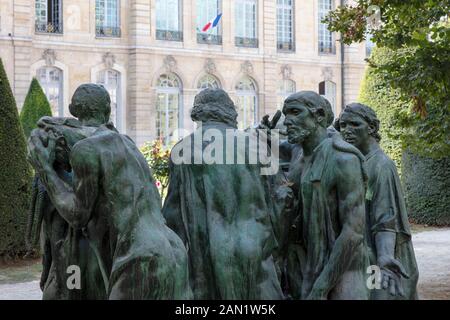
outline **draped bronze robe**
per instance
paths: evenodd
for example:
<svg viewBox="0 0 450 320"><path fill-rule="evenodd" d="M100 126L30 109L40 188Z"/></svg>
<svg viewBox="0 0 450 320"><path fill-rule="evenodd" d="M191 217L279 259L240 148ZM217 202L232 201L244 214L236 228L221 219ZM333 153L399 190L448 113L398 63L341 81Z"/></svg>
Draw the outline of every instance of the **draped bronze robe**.
<svg viewBox="0 0 450 320"><path fill-rule="evenodd" d="M390 296L388 290L378 289L374 289L372 293L372 299L417 299L417 293L416 289L418 280L418 270L411 238L411 233L409 225L406 207L400 181L395 165L381 149L377 148L366 156L366 161L369 179L368 189L366 197L367 227L368 241L371 253L371 264L376 265L377 261L377 251L375 243L375 237L376 233L381 231L390 232L394 232L396 236L395 253L394 258L401 262L409 276L409 279L404 278L400 279L405 293L405 297L398 296L394 297Z"/></svg>
<svg viewBox="0 0 450 320"><path fill-rule="evenodd" d="M183 239L188 251L190 274L190 283L195 299L279 299L283 297L273 257L273 253L276 247L276 242L271 224L272 205L268 196L268 182L260 173L259 165L237 164L194 164L194 154L202 151L208 146L208 142L195 149L193 134L178 143L192 143L192 157L190 163L171 164L170 179L167 197L163 209L163 213L169 226ZM217 129L221 134L226 142L225 131L237 129L222 123L214 122L197 130ZM237 151L248 155L249 149Z"/></svg>

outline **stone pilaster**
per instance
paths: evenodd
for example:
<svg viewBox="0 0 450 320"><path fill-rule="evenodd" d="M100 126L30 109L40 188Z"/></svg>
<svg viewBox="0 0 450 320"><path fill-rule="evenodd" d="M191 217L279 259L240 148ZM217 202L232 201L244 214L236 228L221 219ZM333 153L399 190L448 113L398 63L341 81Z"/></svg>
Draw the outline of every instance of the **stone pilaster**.
<svg viewBox="0 0 450 320"><path fill-rule="evenodd" d="M32 32L34 32L33 27L33 17L32 10L35 6L31 6L29 0L17 0L13 2L14 17L12 38L13 36L14 54L14 79L12 85L18 108L21 109L30 83L30 79L29 72L32 47L31 36Z"/></svg>
<svg viewBox="0 0 450 320"><path fill-rule="evenodd" d="M263 62L264 66L264 84L261 84L261 88L263 88L264 94L263 100L260 104L260 117L265 114L269 113L273 113L276 108L276 89L279 76L277 71L276 56L277 52L276 45L276 1L265 0L265 1L260 2L263 6L263 16L260 20L264 29L262 42L264 53L264 58Z"/></svg>
<svg viewBox="0 0 450 320"><path fill-rule="evenodd" d="M154 128L153 122L152 103L153 101L151 93L151 78L153 73L151 57L147 50L139 47L148 45L152 35L151 20L151 10L154 6L154 1L150 2L147 0L130 0L129 15L129 43L130 47L129 52L128 81L128 96L129 106L127 110L127 132L135 141L139 146L150 139Z"/></svg>

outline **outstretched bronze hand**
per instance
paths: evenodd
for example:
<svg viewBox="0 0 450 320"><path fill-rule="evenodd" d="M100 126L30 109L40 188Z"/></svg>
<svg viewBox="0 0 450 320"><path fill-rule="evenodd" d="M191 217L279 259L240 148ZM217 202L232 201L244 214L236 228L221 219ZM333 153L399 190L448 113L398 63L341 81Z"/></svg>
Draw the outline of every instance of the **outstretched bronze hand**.
<svg viewBox="0 0 450 320"><path fill-rule="evenodd" d="M270 131L271 130L275 128L282 114L280 110L278 110L273 117L272 120L269 120L269 116L270 117L267 113L262 119L261 122L258 127L258 129L266 129Z"/></svg>
<svg viewBox="0 0 450 320"><path fill-rule="evenodd" d="M405 295L401 281L402 276L403 277L409 280L409 276L400 262L392 256L383 255L378 258L378 264L381 269L382 278L381 279L381 283L382 289L389 289L389 293L393 296L403 296Z"/></svg>

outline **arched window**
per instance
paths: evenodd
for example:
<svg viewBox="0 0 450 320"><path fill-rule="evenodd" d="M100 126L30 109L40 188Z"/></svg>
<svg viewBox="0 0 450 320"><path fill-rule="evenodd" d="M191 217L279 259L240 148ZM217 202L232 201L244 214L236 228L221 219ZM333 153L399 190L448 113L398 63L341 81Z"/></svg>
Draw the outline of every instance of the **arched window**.
<svg viewBox="0 0 450 320"><path fill-rule="evenodd" d="M51 106L53 116L63 116L63 72L59 68L53 67L42 67L37 70L37 78L46 95L47 98Z"/></svg>
<svg viewBox="0 0 450 320"><path fill-rule="evenodd" d="M328 81L323 81L319 83L319 94L324 97L330 102L334 116L336 117L336 85L334 82L330 81L326 80Z"/></svg>
<svg viewBox="0 0 450 320"><path fill-rule="evenodd" d="M248 77L243 77L237 84L235 88L236 90L238 113L238 126L241 130L249 127L256 123L257 119L257 91L256 86L252 79Z"/></svg>
<svg viewBox="0 0 450 320"><path fill-rule="evenodd" d="M121 107L120 102L121 104L121 78L119 72L111 69L100 71L97 75L97 83L103 85L108 92L110 96L111 102L111 110L110 121L112 121L116 127L120 130L121 122L120 124Z"/></svg>
<svg viewBox="0 0 450 320"><path fill-rule="evenodd" d="M213 89L221 88L220 82L219 82L217 78L211 75L207 74L208 75L204 75L198 82L197 89L202 90L208 88L215 88Z"/></svg>
<svg viewBox="0 0 450 320"><path fill-rule="evenodd" d="M285 79L284 81L283 79L279 85L277 93L277 109L280 110L282 109L284 102L285 99L290 95L296 92L296 85L294 81L293 80Z"/></svg>
<svg viewBox="0 0 450 320"><path fill-rule="evenodd" d="M180 127L181 119L180 115L181 113L181 91L182 89L180 80L175 74L164 74L159 77L157 84L157 94L156 109L157 113L156 118L156 124L157 138L162 140L163 144L167 145L178 140L178 136L176 134L177 129Z"/></svg>

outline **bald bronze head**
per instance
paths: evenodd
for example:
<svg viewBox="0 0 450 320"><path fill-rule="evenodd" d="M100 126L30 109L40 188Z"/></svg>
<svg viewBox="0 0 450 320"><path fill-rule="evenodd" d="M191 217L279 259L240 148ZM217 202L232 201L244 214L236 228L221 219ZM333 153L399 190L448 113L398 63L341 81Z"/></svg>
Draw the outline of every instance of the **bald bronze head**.
<svg viewBox="0 0 450 320"><path fill-rule="evenodd" d="M76 90L72 98L71 104L69 106L70 113L84 123L97 124L97 125L106 124L109 120L111 109L110 103L111 103L109 94L103 86L95 84L89 83L80 85Z"/></svg>

